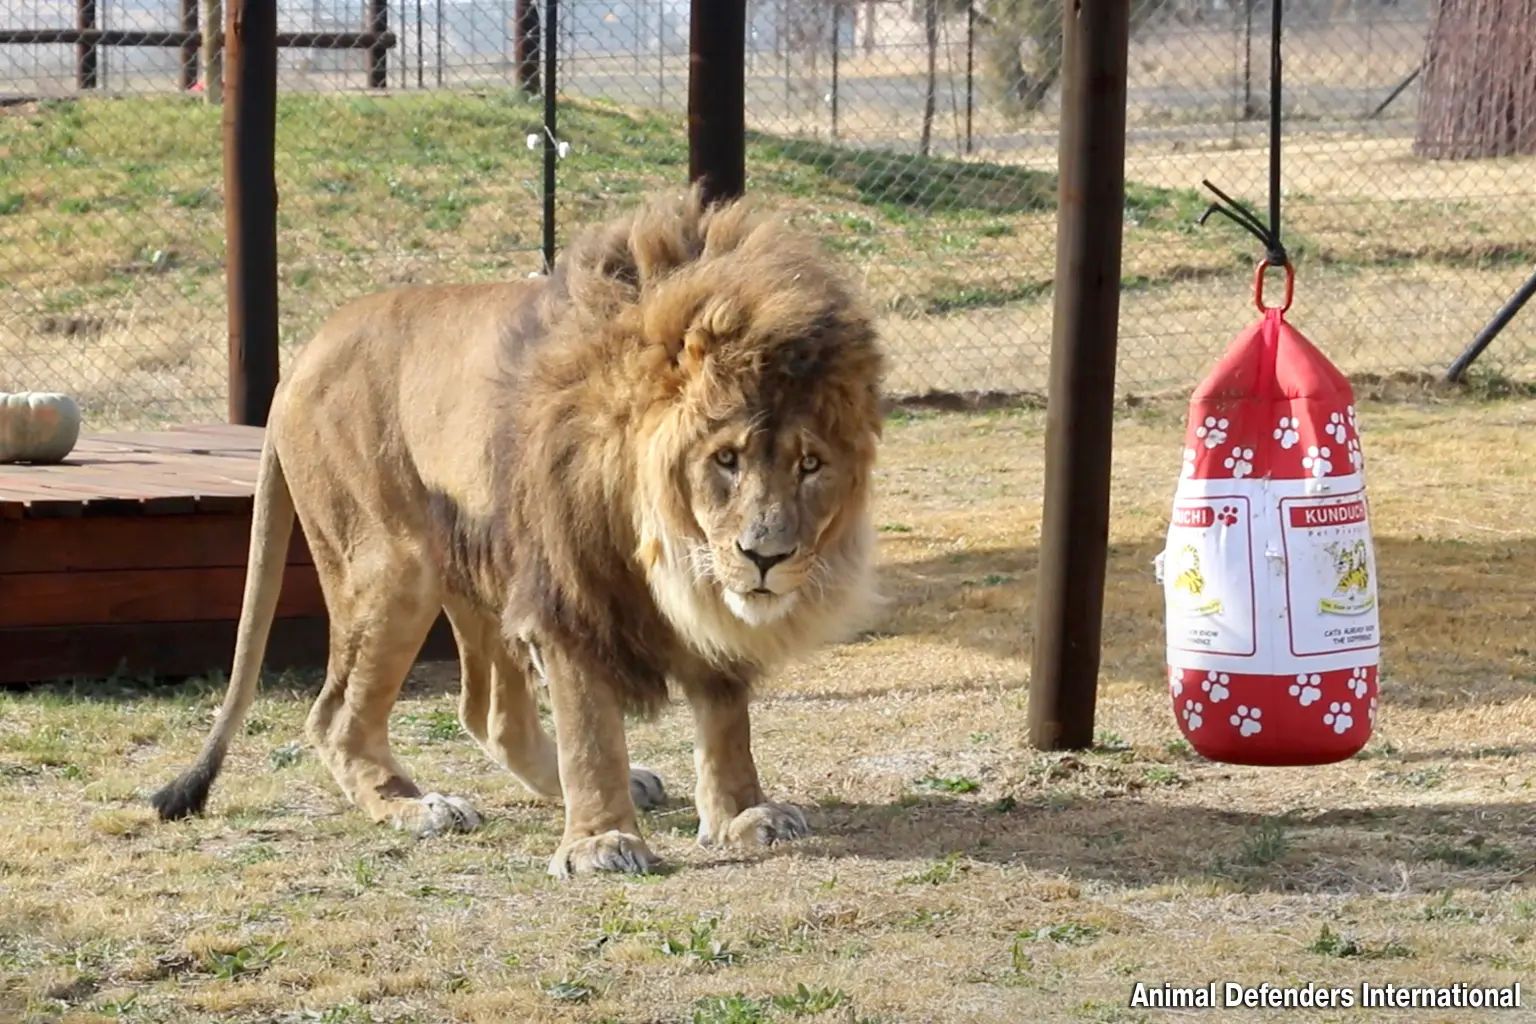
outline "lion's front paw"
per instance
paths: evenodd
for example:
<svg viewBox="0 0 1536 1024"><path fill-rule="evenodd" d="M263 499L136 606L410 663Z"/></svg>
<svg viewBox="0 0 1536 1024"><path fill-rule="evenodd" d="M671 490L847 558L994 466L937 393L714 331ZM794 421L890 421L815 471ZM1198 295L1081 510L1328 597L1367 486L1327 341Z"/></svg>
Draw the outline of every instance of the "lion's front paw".
<svg viewBox="0 0 1536 1024"><path fill-rule="evenodd" d="M481 823L481 817L468 802L459 797L430 792L414 802L413 812L401 815L395 822L396 826L423 838L450 832L467 832L479 827Z"/></svg>
<svg viewBox="0 0 1536 1024"><path fill-rule="evenodd" d="M629 783L632 801L637 810L647 811L662 807L666 802L667 798L662 780L658 774L648 769L638 766L631 766Z"/></svg>
<svg viewBox="0 0 1536 1024"><path fill-rule="evenodd" d="M744 810L726 824L720 835L700 838L702 843L717 841L729 845L751 847L764 847L788 840L803 838L811 833L804 813L797 807L786 803L766 802Z"/></svg>
<svg viewBox="0 0 1536 1024"><path fill-rule="evenodd" d="M549 873L554 877L563 878L600 872L619 872L637 874L648 874L660 865L660 859L653 854L639 836L614 830L597 835L570 840L563 843L550 862Z"/></svg>

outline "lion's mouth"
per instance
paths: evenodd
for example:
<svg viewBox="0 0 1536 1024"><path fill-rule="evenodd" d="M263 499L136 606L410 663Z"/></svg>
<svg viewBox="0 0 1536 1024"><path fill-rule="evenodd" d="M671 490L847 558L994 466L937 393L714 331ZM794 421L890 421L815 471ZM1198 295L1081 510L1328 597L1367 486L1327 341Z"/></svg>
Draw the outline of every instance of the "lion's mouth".
<svg viewBox="0 0 1536 1024"><path fill-rule="evenodd" d="M774 622L787 613L796 603L796 593L779 593L767 588L760 587L748 591L726 590L724 596L726 605L736 617L750 625L761 626Z"/></svg>

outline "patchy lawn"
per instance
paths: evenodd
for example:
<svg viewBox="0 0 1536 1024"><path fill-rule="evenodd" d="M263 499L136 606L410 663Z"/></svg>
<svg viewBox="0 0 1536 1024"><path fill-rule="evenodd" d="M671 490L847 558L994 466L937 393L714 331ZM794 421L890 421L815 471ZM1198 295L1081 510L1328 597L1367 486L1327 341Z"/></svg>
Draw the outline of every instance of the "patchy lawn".
<svg viewBox="0 0 1536 1024"><path fill-rule="evenodd" d="M362 821L298 740L314 678L269 680L204 819L158 825L142 798L198 749L222 684L100 682L0 694L0 1021L430 1022L551 1020L725 1024L800 1021L1137 1021L1167 1018L1127 1006L1133 984L1233 982L1334 985L1530 981L1536 966L1536 742L1536 484L1536 400L1448 401L1424 395L1362 404L1386 635L1382 710L1371 746L1352 762L1315 769L1250 769L1203 762L1178 737L1162 682L1161 593L1151 573L1179 465L1181 409L1153 403L1122 413L1117 425L1113 535L1098 743L1090 752L1041 755L1025 744L1025 692L1042 472L1040 412L901 414L890 423L878 509L889 611L873 633L786 673L767 690L755 714L760 762L770 792L806 805L817 836L755 857L696 850L688 721L678 710L631 730L633 756L663 772L675 801L645 824L672 871L657 877L553 883L542 871L559 833L558 810L529 804L456 727L454 666L422 666L393 720L400 755L423 785L463 793L490 818L482 832L418 842ZM1293 1022L1355 1019L1337 1013L1275 1010L1243 1017ZM1467 1021L1463 1011L1396 1012L1393 1021Z"/></svg>
<svg viewBox="0 0 1536 1024"><path fill-rule="evenodd" d="M182 96L52 99L0 109L0 390L66 390L81 398L91 428L220 416L226 395L224 237L219 110ZM1055 259L1056 156L1048 146L968 158L889 152L902 138L853 134L838 143L787 134L796 126L763 108L748 139L749 190L842 256L875 308L892 356L891 386L897 391L1041 391L1045 386ZM281 343L300 344L337 305L365 292L407 282L519 278L540 268L542 153L525 142L541 130L542 105L504 90L367 95L283 93L276 125ZM1323 134L1287 143L1287 242L1300 269L1295 316L1350 371L1443 368L1527 275L1535 253L1529 185L1536 158L1443 162L1413 158L1407 138ZM1198 228L1205 176L1262 206L1264 151L1221 131L1205 141L1141 139L1128 152L1119 379L1138 394L1186 384L1248 317L1253 240L1223 220ZM572 146L558 168L558 232L613 215L652 190L678 187L687 173L683 116L568 97L561 100L560 136ZM1526 380L1536 373L1536 345L1518 320L1485 357L1485 364Z"/></svg>

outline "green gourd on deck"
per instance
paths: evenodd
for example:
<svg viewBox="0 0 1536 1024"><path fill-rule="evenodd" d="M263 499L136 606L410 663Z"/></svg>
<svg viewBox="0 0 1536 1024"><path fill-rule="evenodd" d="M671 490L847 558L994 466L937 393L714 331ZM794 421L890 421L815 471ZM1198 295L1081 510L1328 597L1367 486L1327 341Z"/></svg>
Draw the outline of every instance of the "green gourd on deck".
<svg viewBox="0 0 1536 1024"><path fill-rule="evenodd" d="M78 439L81 423L81 413L76 402L66 394L36 392L0 393L0 463L28 462L47 463L59 462L69 454Z"/></svg>

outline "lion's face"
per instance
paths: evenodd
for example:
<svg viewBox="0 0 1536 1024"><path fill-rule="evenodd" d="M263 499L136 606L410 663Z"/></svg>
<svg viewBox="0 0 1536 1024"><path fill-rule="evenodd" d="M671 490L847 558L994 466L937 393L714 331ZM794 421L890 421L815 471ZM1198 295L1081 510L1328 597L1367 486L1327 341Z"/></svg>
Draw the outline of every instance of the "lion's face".
<svg viewBox="0 0 1536 1024"><path fill-rule="evenodd" d="M822 540L839 510L848 506L862 472L852 452L823 438L808 419L775 423L744 416L700 438L686 458L692 514L704 537L692 556L696 573L718 586L729 611L748 624L759 625L775 621L791 610L805 588L819 586L830 568L822 552Z"/></svg>

